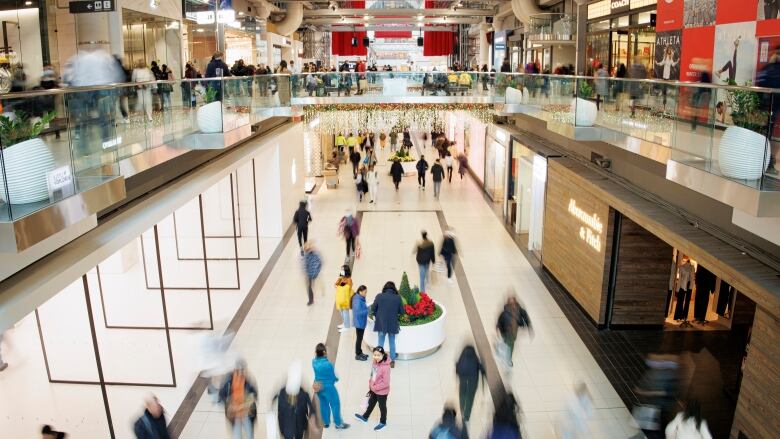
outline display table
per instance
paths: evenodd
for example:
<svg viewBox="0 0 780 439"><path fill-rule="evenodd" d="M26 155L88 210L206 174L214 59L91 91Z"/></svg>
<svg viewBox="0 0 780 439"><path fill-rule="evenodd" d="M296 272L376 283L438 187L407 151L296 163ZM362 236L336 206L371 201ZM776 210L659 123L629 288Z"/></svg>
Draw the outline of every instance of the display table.
<svg viewBox="0 0 780 439"><path fill-rule="evenodd" d="M407 78L383 78L383 96L403 96L407 95Z"/></svg>
<svg viewBox="0 0 780 439"><path fill-rule="evenodd" d="M445 326L447 310L441 303L435 302L442 310L442 315L437 319L431 322L420 325L412 326L401 326L400 332L395 336L397 359L406 360L421 358L432 354L438 350L445 340ZM364 342L371 348L377 345L378 341L378 333L374 332L374 322L372 318L368 318L366 330L365 328ZM389 341L385 340L385 349L389 352Z"/></svg>

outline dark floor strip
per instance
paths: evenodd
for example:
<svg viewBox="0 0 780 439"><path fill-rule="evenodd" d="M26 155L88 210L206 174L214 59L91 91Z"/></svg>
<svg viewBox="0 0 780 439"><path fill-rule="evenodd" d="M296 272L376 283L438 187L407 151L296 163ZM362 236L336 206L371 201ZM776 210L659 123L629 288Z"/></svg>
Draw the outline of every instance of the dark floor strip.
<svg viewBox="0 0 780 439"><path fill-rule="evenodd" d="M290 226L277 246L271 256L223 334L237 333L244 322L249 312L292 236L294 235L295 228ZM207 379L199 376L193 383L181 404L172 418L168 427L171 438L176 439L180 436L184 429L207 386Z"/></svg>

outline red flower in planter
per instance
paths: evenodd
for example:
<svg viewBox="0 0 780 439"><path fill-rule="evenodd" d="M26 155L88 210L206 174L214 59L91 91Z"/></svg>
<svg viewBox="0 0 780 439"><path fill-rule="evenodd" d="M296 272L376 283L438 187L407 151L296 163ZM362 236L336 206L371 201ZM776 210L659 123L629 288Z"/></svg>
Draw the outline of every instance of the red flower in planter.
<svg viewBox="0 0 780 439"><path fill-rule="evenodd" d="M435 309L435 305L432 299L428 295L424 293L420 293L420 300L416 304L412 305L404 305L405 313L411 317L416 317L416 318L429 316L433 314Z"/></svg>

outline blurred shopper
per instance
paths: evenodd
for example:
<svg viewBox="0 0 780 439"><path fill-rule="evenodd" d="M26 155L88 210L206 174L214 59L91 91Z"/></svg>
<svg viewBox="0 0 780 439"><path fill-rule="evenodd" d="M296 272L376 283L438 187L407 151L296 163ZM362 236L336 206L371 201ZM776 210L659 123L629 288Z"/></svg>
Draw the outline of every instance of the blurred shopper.
<svg viewBox="0 0 780 439"><path fill-rule="evenodd" d="M434 198L439 199L441 184L445 174L444 168L442 167L440 158L436 158L434 164L431 168L432 179L434 186Z"/></svg>
<svg viewBox="0 0 780 439"><path fill-rule="evenodd" d="M397 149L398 137L398 133L396 129L392 129L389 134L390 140L390 151L391 153L395 153Z"/></svg>
<svg viewBox="0 0 780 439"><path fill-rule="evenodd" d="M428 238L427 232L423 230L421 233L421 241L418 242L415 250L416 258L418 264L420 276L420 282L419 286L421 292L427 292L426 286L431 264L435 263L435 250L434 245Z"/></svg>
<svg viewBox="0 0 780 439"><path fill-rule="evenodd" d="M596 97L597 110L599 110L602 101L606 104L608 100L609 96L609 81L608 83L609 74L606 68L603 63L599 63L598 68L595 74L596 78L597 78L595 82L596 87L597 99Z"/></svg>
<svg viewBox="0 0 780 439"><path fill-rule="evenodd" d="M425 190L425 181L426 173L429 167L428 163L425 159L424 155L421 155L419 160L416 165L416 167L418 174L418 186Z"/></svg>
<svg viewBox="0 0 780 439"><path fill-rule="evenodd" d="M313 427L319 429L319 419L315 405L308 393L303 390L301 386L302 379L300 362L296 361L289 367L286 385L279 392L274 399L276 403L278 427L284 439L302 439L307 432L311 435ZM276 437L275 431L272 436Z"/></svg>
<svg viewBox="0 0 780 439"><path fill-rule="evenodd" d="M565 409L562 415L563 417L559 423L559 433L561 439L573 439L590 437L588 423L593 413L594 409L593 401L585 383L580 383L577 386L573 395L568 398Z"/></svg>
<svg viewBox="0 0 780 439"><path fill-rule="evenodd" d="M196 98L197 94L195 90L196 88L196 81L183 81L181 84L183 105L186 107L196 107ZM191 80L200 77L200 75L190 62L186 63L184 77Z"/></svg>
<svg viewBox="0 0 780 439"><path fill-rule="evenodd" d="M135 423L133 429L137 439L168 439L170 436L167 427L164 410L156 396L150 396L145 403L145 408L144 412L141 416Z"/></svg>
<svg viewBox="0 0 780 439"><path fill-rule="evenodd" d="M780 89L780 43L774 48L774 52L768 63L757 76L757 86L778 89ZM769 131L769 138L774 137L778 114L780 114L780 93L773 93L771 96L772 101ZM770 161L768 167L768 172L777 174L775 167L776 159L774 154L770 154ZM775 0L774 7L775 17L780 6L780 0ZM766 4L770 3L767 0Z"/></svg>
<svg viewBox="0 0 780 439"><path fill-rule="evenodd" d="M317 252L312 243L308 242L303 246L303 266L307 281L307 288L308 300L307 305L312 305L314 297L313 286L321 270L322 264L322 259L318 251Z"/></svg>
<svg viewBox="0 0 780 439"><path fill-rule="evenodd" d="M352 296L350 301L352 310L353 324L356 330L355 355L355 359L359 361L365 361L368 359L368 355L364 354L362 350L362 345L365 329L367 325L368 309L366 302L367 288L365 285L361 285Z"/></svg>
<svg viewBox="0 0 780 439"><path fill-rule="evenodd" d="M387 135L384 130L381 130L379 136L379 140L380 146L383 152L386 147L387 139Z"/></svg>
<svg viewBox="0 0 780 439"><path fill-rule="evenodd" d="M454 162L451 151L447 151L446 154L444 161L447 172L447 175L448 183L451 183Z"/></svg>
<svg viewBox="0 0 780 439"><path fill-rule="evenodd" d="M488 439L521 439L521 434L519 421L518 417L519 413L519 407L513 393L508 393L503 398L496 409L494 414L492 426L488 435Z"/></svg>
<svg viewBox="0 0 780 439"><path fill-rule="evenodd" d="M644 95L644 84L640 80L647 79L647 71L645 66L640 61L638 56L634 58L634 62L630 68L630 76L633 80L630 85L631 111L631 117L635 117L635 113L637 105Z"/></svg>
<svg viewBox="0 0 780 439"><path fill-rule="evenodd" d="M530 319L527 312L519 303L514 295L510 295L507 300L499 316L496 327L500 336L505 348L506 348L503 360L506 362L509 367L513 367L513 356L516 339L520 329L525 328L533 337L533 331Z"/></svg>
<svg viewBox="0 0 780 439"><path fill-rule="evenodd" d="M691 104L693 115L691 123L691 130L695 131L699 123L700 116L702 116L705 125L709 125L709 116L711 96L711 89L705 86L703 87L694 87L691 99ZM703 70L698 72L699 76L699 83L704 84L711 84L711 77L709 71Z"/></svg>
<svg viewBox="0 0 780 439"><path fill-rule="evenodd" d="M350 146L349 160L352 165L353 179L357 179L358 174L358 170L360 163L361 157L360 152Z"/></svg>
<svg viewBox="0 0 780 439"><path fill-rule="evenodd" d="M392 177L393 183L397 192L401 181L404 173L403 168L398 158L394 158L390 169L390 173Z"/></svg>
<svg viewBox="0 0 780 439"><path fill-rule="evenodd" d="M373 359L371 373L369 380L369 391L367 395L368 400L366 409L363 414L355 414L356 418L365 424L378 402L380 413L380 421L374 428L375 432L385 428L387 423L387 399L390 388L390 379L392 362L384 350L382 346L378 346L373 349Z"/></svg>
<svg viewBox="0 0 780 439"><path fill-rule="evenodd" d="M344 429L349 428L349 425L344 423L341 414L340 399L335 383L339 380L335 373L334 367L327 357L327 351L326 346L322 343L318 343L315 349L315 357L312 361L316 392L319 399L322 419L325 428L330 427L331 411L336 429Z"/></svg>
<svg viewBox="0 0 780 439"><path fill-rule="evenodd" d="M661 438L665 427L671 421L676 403L676 399L680 384L679 371L680 366L677 357L650 354L645 362L648 368L634 392L638 397L640 405L634 408L633 413L635 419L648 438Z"/></svg>
<svg viewBox="0 0 780 439"><path fill-rule="evenodd" d="M351 326L350 313L351 303L350 303L353 293L351 279L349 283L345 278L346 271L342 271L342 274L336 287L335 298L335 307L340 312L342 319L342 324L340 325L339 332L347 332Z"/></svg>
<svg viewBox="0 0 780 439"><path fill-rule="evenodd" d="M344 154L344 149L347 144L347 140L343 133L339 132L335 139L334 143L340 154Z"/></svg>
<svg viewBox="0 0 780 439"><path fill-rule="evenodd" d="M460 407L464 422L469 422L480 377L484 380L486 373L484 366L478 356L475 348L471 345L467 345L463 349L456 363L455 371L459 382L459 399Z"/></svg>
<svg viewBox="0 0 780 439"><path fill-rule="evenodd" d="M53 428L49 425L44 425L41 431L41 435L42 439L65 439L67 436L67 434L63 432L53 430ZM168 437L167 435L161 437Z"/></svg>
<svg viewBox="0 0 780 439"><path fill-rule="evenodd" d="M303 248L308 239L308 226L311 221L312 223L312 217L310 213L307 209L307 205L306 201L300 201L298 210L294 213L293 222L296 226L297 236L300 249L302 256L304 252Z"/></svg>
<svg viewBox="0 0 780 439"><path fill-rule="evenodd" d="M238 360L237 354L230 349L230 345L235 335L232 331L225 334L207 334L203 336L201 343L202 357L201 355L200 375L208 380L207 388L208 394L213 394L216 400L218 400L219 390L226 379L228 374L232 373Z"/></svg>
<svg viewBox="0 0 780 439"><path fill-rule="evenodd" d="M220 50L213 53L212 60L208 63L205 74L205 78L219 78L231 76L229 69L226 63L222 60L223 54ZM208 82L208 86L212 87L216 91L217 95L216 99L220 101L222 100L222 80L213 80Z"/></svg>
<svg viewBox="0 0 780 439"><path fill-rule="evenodd" d="M375 203L378 191L379 180L378 173L375 168L375 164L370 164L368 169L366 178L369 192L370 199L370 203ZM373 153L373 148L371 150Z"/></svg>
<svg viewBox="0 0 780 439"><path fill-rule="evenodd" d="M147 122L152 122L152 92L156 85L147 82L154 81L154 76L150 69L148 69L144 60L138 60L131 76L132 82L142 83L146 83L148 84L137 85L137 92L136 111L143 111L146 115Z"/></svg>
<svg viewBox="0 0 780 439"><path fill-rule="evenodd" d="M162 83L158 84L158 90L161 100L161 109L163 112L166 108L171 109L171 99L170 97L173 90L173 85L167 82ZM174 79L173 73L169 67L165 64L163 64L160 69L159 77L158 75L157 80L160 81L169 81Z"/></svg>
<svg viewBox="0 0 780 439"><path fill-rule="evenodd" d="M457 414L455 408L448 405L445 405L443 414L441 420L434 426L429 435L429 439L468 439L468 433L466 428L461 428L457 422Z"/></svg>
<svg viewBox="0 0 780 439"><path fill-rule="evenodd" d="M678 413L674 419L665 427L665 439L712 439L706 420L702 419L699 401L692 400L687 402L685 410Z"/></svg>
<svg viewBox="0 0 780 439"><path fill-rule="evenodd" d="M257 398L257 391L255 386L251 379L246 373L246 364L243 360L239 360L234 370L228 377L221 389L219 395L219 400L225 407L225 414L227 419L231 426L234 439L240 439L244 437L250 439L254 437L253 432L257 414L256 402Z"/></svg>
<svg viewBox="0 0 780 439"><path fill-rule="evenodd" d="M457 253L457 249L454 232L450 229L450 230L445 231L440 250L440 254L443 258L445 262L447 270L447 279L452 283L452 276L454 269L454 258Z"/></svg>
<svg viewBox="0 0 780 439"><path fill-rule="evenodd" d="M364 196L369 190L367 178L367 172L366 167L361 165L357 175L356 182L356 187L358 194L359 202L362 202Z"/></svg>
<svg viewBox="0 0 780 439"><path fill-rule="evenodd" d="M458 155L458 160L459 168L458 170L461 180L463 180L465 174L468 168L468 159L464 152L463 154Z"/></svg>
<svg viewBox="0 0 780 439"><path fill-rule="evenodd" d="M345 239L346 245L346 254L348 259L356 255L356 248L358 245L357 241L360 233L360 225L357 219L353 217L352 212L347 209L345 216L340 221L338 229L340 235Z"/></svg>
<svg viewBox="0 0 780 439"><path fill-rule="evenodd" d="M346 142L349 152L350 156L357 148L359 141L358 142L358 137L356 136L352 133L350 133L346 140Z"/></svg>
<svg viewBox="0 0 780 439"><path fill-rule="evenodd" d="M383 348L386 336L389 339L390 363L391 368L395 366L396 352L395 337L400 331L399 321L398 320L400 316L405 314L401 298L395 285L392 281L387 281L384 286L381 293L376 297L371 307L371 311L375 318L374 331L378 333L378 345Z"/></svg>

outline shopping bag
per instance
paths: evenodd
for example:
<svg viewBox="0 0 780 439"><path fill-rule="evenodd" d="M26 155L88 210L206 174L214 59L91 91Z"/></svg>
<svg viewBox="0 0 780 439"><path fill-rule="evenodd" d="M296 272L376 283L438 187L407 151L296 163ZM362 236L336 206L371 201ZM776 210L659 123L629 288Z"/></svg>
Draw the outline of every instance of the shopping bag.
<svg viewBox="0 0 780 439"><path fill-rule="evenodd" d="M367 410L369 403L370 394L368 393L367 393L361 402L360 407L359 405L358 413L363 414Z"/></svg>
<svg viewBox="0 0 780 439"><path fill-rule="evenodd" d="M657 431L660 427L659 421L660 413L660 409L654 406L645 404L641 404L634 407L632 411L632 415L639 428L644 430Z"/></svg>
<svg viewBox="0 0 780 439"><path fill-rule="evenodd" d="M355 251L355 255L356 259L359 259L361 257L362 249L360 243L357 243L356 246Z"/></svg>
<svg viewBox="0 0 780 439"><path fill-rule="evenodd" d="M497 335L494 343L494 347L497 359L502 366L506 368L511 367L509 358L510 352L509 348L501 336Z"/></svg>
<svg viewBox="0 0 780 439"><path fill-rule="evenodd" d="M368 89L368 85L367 80L363 79L362 78L359 82L359 88L363 89L364 90Z"/></svg>

